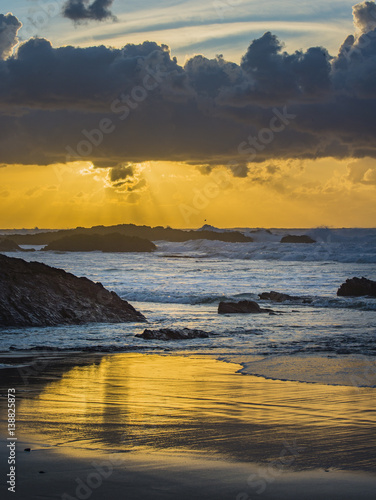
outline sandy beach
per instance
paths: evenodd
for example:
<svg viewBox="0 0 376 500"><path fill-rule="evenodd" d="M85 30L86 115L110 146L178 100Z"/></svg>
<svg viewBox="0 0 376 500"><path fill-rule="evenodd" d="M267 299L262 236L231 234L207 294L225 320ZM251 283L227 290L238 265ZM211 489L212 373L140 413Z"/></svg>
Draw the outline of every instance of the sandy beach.
<svg viewBox="0 0 376 500"><path fill-rule="evenodd" d="M16 388L17 407L16 430L16 494L5 491L6 498L38 499L52 498L109 498L152 499L187 498L248 500L252 498L373 499L376 486L375 465L375 389L275 381L236 373L241 366L222 362L208 356L145 354L133 354L91 355L40 364L40 369L26 372L24 368L3 371L2 396L10 386ZM2 486L9 467L7 463L5 397L0 405L3 434L1 453Z"/></svg>
<svg viewBox="0 0 376 500"><path fill-rule="evenodd" d="M234 0L197 1L45 0L0 1L0 500L376 500L376 1L292 0L263 2Z"/></svg>

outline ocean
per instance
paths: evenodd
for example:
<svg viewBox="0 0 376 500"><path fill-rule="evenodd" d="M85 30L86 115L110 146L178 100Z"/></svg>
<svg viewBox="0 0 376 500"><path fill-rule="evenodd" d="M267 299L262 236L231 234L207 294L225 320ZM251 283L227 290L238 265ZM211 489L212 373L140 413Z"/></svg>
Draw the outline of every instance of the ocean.
<svg viewBox="0 0 376 500"><path fill-rule="evenodd" d="M167 356L193 353L240 364L242 373L280 380L293 380L310 383L354 386L355 391L362 387L376 387L376 299L364 297L352 298L336 297L337 288L348 278L356 276L376 280L376 229L339 229L319 228L308 230L271 230L240 228L243 233L254 238L254 243L226 243L218 241L201 240L176 243L156 241L157 249L154 253L74 253L54 252L6 253L10 256L41 262L93 280L116 292L146 316L149 324L98 324L37 328L1 328L0 333L0 351L7 352L45 350L70 351L162 353ZM209 338L186 341L148 341L134 337L146 327L153 329L171 327L197 328L215 334ZM263 307L271 308L277 314L235 315L217 315L217 308L220 300L255 300ZM259 294L271 290L311 299L310 304L299 301L277 303L259 300ZM285 234L308 234L318 242L314 244L281 244L280 239Z"/></svg>

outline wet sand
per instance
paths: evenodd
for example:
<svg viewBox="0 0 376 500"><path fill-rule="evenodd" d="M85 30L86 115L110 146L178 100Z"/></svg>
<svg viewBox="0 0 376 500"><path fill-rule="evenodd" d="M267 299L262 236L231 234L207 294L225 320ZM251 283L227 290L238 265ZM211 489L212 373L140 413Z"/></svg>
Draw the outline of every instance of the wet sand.
<svg viewBox="0 0 376 500"><path fill-rule="evenodd" d="M15 386L17 394L17 492L13 497L25 499L62 498L102 498L158 499L181 498L248 500L252 498L347 499L374 499L376 489L375 462L376 436L375 389L273 381L235 373L241 366L222 362L206 357L167 355L116 354L103 356L80 357L79 362L44 363L28 377L20 377L20 371L3 370L2 390ZM3 438L0 453L2 486L6 471L6 445ZM1 415L3 434L5 439L5 400L2 398Z"/></svg>

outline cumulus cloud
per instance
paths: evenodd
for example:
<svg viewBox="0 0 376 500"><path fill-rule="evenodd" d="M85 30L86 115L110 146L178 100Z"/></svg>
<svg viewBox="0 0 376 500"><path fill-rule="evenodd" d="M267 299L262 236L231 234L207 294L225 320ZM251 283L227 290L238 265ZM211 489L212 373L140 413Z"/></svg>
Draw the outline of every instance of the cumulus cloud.
<svg viewBox="0 0 376 500"><path fill-rule="evenodd" d="M111 100L136 85L141 85L147 74L145 68L163 67L170 72L179 68L171 58L167 46L160 46L154 42L145 42L139 45L130 44L121 49L113 49L102 46L85 48L65 47L54 49L49 41L41 38L33 38L19 46L17 57L0 67L0 105L7 102L10 106L52 110L65 109L79 109L86 112L110 111Z"/></svg>
<svg viewBox="0 0 376 500"><path fill-rule="evenodd" d="M371 1L365 1L358 4L353 7L353 11L354 23L361 33L366 33L376 28L376 6L375 2Z"/></svg>
<svg viewBox="0 0 376 500"><path fill-rule="evenodd" d="M276 36L267 31L262 37L251 44L242 59L241 67L251 78L245 93L248 99L271 101L271 95L275 100L297 98L310 99L329 90L330 86L330 58L328 53L324 48L318 47L309 48L306 52L296 51L293 55L282 51L283 46Z"/></svg>
<svg viewBox="0 0 376 500"><path fill-rule="evenodd" d="M141 188L141 177L133 165L144 161L171 160L195 165L204 173L211 172L214 167L226 165L238 178L250 175L252 165L267 161L272 166L275 159L296 159L328 157L343 158L376 158L376 121L376 29L358 36L349 35L334 58L320 46L292 53L285 51L282 42L270 32L251 42L243 57L240 65L226 60L221 56L211 59L198 54L181 67L166 46L151 41L116 49L101 46L85 48L69 47L54 48L48 40L34 38L20 45L15 56L0 62L0 163L48 164L80 160L89 161L99 168L111 168L108 179L109 186L128 191ZM360 3L356 20L365 18ZM366 182L372 182L373 176L367 173ZM270 167L269 175L277 175L277 171Z"/></svg>
<svg viewBox="0 0 376 500"><path fill-rule="evenodd" d="M0 14L0 59L4 59L11 55L14 46L18 43L17 32L21 28L22 24L17 18L10 13L6 14L7 15Z"/></svg>
<svg viewBox="0 0 376 500"><path fill-rule="evenodd" d="M348 166L348 178L353 184L376 185L376 163L374 159L367 158L367 159L360 161L359 160L352 162Z"/></svg>
<svg viewBox="0 0 376 500"><path fill-rule="evenodd" d="M113 0L94 0L91 4L89 0L68 0L63 7L63 15L77 23L84 22L90 20L102 21L110 19L114 20L116 19L109 8L113 5Z"/></svg>

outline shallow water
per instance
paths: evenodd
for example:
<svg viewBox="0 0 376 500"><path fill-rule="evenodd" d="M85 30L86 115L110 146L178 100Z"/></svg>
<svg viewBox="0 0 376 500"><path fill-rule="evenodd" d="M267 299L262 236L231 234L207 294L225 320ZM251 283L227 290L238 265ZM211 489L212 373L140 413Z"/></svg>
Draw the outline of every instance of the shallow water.
<svg viewBox="0 0 376 500"><path fill-rule="evenodd" d="M376 442L373 430L376 422L374 402L375 389L354 390L348 387L336 387L266 380L234 373L239 366L218 361L206 356L146 355L136 353L107 355L98 361L87 366L77 366L64 373L60 380L58 370L51 365L39 375L44 388L36 394L31 385L20 396L17 407L18 437L33 442L47 443L51 446L110 451L158 453L198 453L241 461L267 464L282 456L289 457L289 469L294 470L325 468L333 469L374 470L375 466L373 452Z"/></svg>
<svg viewBox="0 0 376 500"><path fill-rule="evenodd" d="M4 352L35 349L81 349L89 351L120 351L153 349L186 350L215 355L223 359L242 363L248 373L281 379L313 381L330 384L354 385L355 380L362 380L355 385L376 386L376 373L374 357L376 353L376 298L351 298L336 297L338 286L351 276L365 276L370 279L376 279L376 229L354 229L332 230L320 228L306 232L319 242L313 245L281 244L279 240L286 230L247 232L257 240L253 243L236 244L213 241L191 241L183 243L157 242L158 250L152 254L123 254L39 252L7 255L40 261L101 283L130 302L146 316L149 322L148 328L179 327L198 328L216 334L209 338L178 342L144 341L133 336L146 328L141 324L122 324L118 325L98 324L44 328L2 329L0 333L0 349ZM277 315L217 315L219 300L232 300L251 299L276 311ZM277 304L259 300L258 294L270 290L311 298L312 304L290 303ZM324 378L320 363L306 365L304 359L319 356L326 360ZM291 360L277 369L273 359L281 356ZM349 357L355 358L349 370Z"/></svg>

